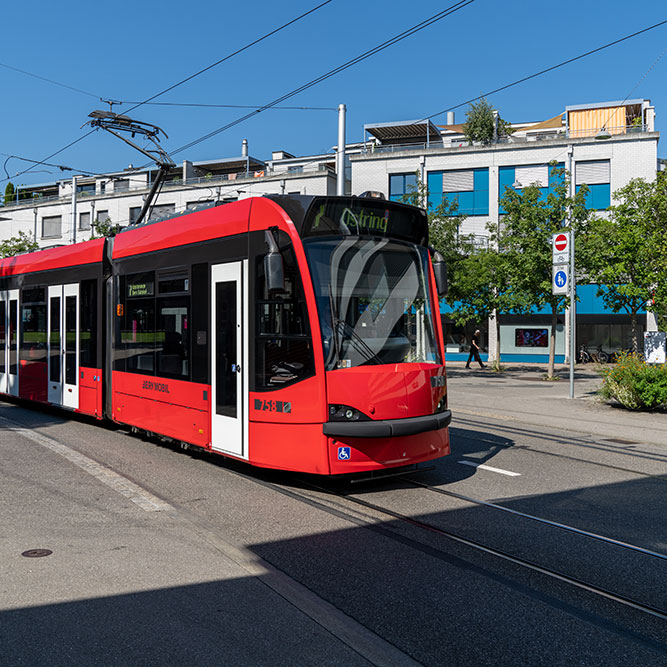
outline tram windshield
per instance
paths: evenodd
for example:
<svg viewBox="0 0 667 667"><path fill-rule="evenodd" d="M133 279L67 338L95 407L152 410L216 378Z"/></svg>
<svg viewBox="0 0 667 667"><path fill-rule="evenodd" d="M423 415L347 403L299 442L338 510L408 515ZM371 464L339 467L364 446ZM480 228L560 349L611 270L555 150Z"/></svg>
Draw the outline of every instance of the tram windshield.
<svg viewBox="0 0 667 667"><path fill-rule="evenodd" d="M314 285L322 334L326 370L366 365L416 362L440 363L436 342L428 279L428 249L414 244L387 238L348 236L332 238L311 238L303 241Z"/></svg>

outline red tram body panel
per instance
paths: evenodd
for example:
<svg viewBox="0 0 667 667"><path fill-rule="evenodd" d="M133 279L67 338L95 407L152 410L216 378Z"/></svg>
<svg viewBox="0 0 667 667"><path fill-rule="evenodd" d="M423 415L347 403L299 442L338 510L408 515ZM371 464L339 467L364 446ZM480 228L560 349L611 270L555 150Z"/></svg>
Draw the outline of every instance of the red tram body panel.
<svg viewBox="0 0 667 667"><path fill-rule="evenodd" d="M0 260L0 393L59 406L113 421L258 466L327 475L358 473L421 463L450 453L443 337L438 308L438 289L427 244L427 226L425 212L401 204L350 197L271 196L250 198L132 227L112 237Z"/></svg>

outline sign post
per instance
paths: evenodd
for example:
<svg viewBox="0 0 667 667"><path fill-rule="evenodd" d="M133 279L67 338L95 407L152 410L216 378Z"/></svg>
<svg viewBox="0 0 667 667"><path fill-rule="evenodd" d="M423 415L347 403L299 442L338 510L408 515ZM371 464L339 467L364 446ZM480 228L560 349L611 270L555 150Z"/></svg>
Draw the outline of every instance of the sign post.
<svg viewBox="0 0 667 667"><path fill-rule="evenodd" d="M576 292L574 270L574 239L572 231L553 233L552 240L552 264L553 268L552 289L552 295L566 295L570 297L569 338L570 385L570 398L574 398L574 366L576 354L575 332L576 328Z"/></svg>

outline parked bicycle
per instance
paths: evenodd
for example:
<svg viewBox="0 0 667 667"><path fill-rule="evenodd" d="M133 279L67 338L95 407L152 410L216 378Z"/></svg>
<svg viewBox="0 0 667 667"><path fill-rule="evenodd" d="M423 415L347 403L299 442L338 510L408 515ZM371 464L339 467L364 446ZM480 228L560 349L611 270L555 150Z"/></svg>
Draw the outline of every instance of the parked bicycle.
<svg viewBox="0 0 667 667"><path fill-rule="evenodd" d="M594 350L590 350L583 344L579 347L578 362L585 364L591 362L606 364L610 359L609 354L603 350L601 344Z"/></svg>

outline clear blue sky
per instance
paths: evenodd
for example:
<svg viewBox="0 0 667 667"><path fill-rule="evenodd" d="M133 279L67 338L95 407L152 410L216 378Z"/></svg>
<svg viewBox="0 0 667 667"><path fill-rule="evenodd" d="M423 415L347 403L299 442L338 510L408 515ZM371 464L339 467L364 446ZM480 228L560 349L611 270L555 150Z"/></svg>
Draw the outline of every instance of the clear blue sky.
<svg viewBox="0 0 667 667"><path fill-rule="evenodd" d="M342 102L348 106L348 141L362 140L364 123L413 119L426 116L667 18L667 5L661 0L649 0L635 10L626 2L535 3L524 0L475 0L471 5L284 103L295 106L335 107ZM95 3L70 0L64 3L12 4L4 7L0 62L100 96L127 101L143 100L317 5L317 1L223 3L203 0L190 4L171 0L139 2ZM261 105L322 74L447 7L450 3L427 0L420 2L332 0L328 5L251 49L156 100L164 102ZM507 121L539 121L560 113L566 105L633 98L650 98L657 108L657 130L667 130L667 54L646 74L667 47L667 25L489 98ZM0 67L3 105L0 132L0 161L9 153L40 160L85 133L81 128L91 110L106 107L91 97ZM337 121L335 112L269 110L175 157L176 162L239 156L242 139L248 138L251 155L267 160L272 150L284 149L297 155L328 151L337 141ZM164 147L170 151L245 114L244 110L144 106L131 115L163 127L169 135ZM50 161L102 173L145 163L144 157L100 130ZM48 182L67 174L37 166L34 172L13 179L15 185ZM11 176L29 165L12 159L6 165ZM456 110L457 121L464 121L464 107Z"/></svg>

